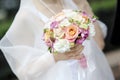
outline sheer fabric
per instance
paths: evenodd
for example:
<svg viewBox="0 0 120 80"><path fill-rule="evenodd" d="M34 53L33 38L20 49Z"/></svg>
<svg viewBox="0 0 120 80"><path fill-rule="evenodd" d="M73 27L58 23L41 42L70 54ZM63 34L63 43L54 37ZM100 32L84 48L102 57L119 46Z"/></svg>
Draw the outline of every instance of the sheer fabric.
<svg viewBox="0 0 120 80"><path fill-rule="evenodd" d="M42 2L40 2L45 0L38 0L38 2L42 8L38 8L37 3L34 3L35 0L22 0L20 8L12 24L7 32L0 42L0 48L3 52L13 72L15 73L19 80L114 80L111 70L103 53L98 47L93 38L88 41L85 41L84 44L85 48L83 51L87 59L87 63L88 67L84 69L84 68L81 67L77 60L70 60L55 62L52 53L51 55L47 49L47 47L42 39L42 37L44 25L49 19L51 16L57 13L57 10L55 13L54 9L50 8L49 8ZM69 1L69 3L68 4L68 0L60 0L63 7L61 9L67 8L78 9L74 1L70 0ZM81 5L83 4L81 3L80 3ZM44 11L45 9L45 13Z"/></svg>

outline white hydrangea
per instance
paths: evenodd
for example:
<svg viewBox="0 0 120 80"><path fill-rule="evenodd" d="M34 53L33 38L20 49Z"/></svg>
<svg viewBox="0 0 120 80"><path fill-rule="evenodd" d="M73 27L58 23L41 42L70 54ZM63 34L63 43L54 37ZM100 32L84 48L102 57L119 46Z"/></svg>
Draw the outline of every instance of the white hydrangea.
<svg viewBox="0 0 120 80"><path fill-rule="evenodd" d="M70 50L70 44L68 40L64 39L59 39L59 40L55 42L54 46L53 46L55 50L56 51L60 53L63 53Z"/></svg>

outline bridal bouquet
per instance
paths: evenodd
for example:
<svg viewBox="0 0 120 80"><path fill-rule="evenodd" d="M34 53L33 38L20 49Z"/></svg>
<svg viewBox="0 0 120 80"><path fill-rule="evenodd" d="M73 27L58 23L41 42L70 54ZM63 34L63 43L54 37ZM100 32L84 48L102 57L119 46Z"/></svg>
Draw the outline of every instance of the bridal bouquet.
<svg viewBox="0 0 120 80"><path fill-rule="evenodd" d="M97 18L93 17L90 16L86 13L82 11L74 10L63 10L63 11L54 16L50 19L48 23L45 24L44 32L43 37L43 38L45 42L49 48L50 52L55 53L61 53L71 50L69 49L73 47L77 44L82 44L86 39L90 39L89 38L94 36L95 35L95 31L93 23L96 19Z"/></svg>

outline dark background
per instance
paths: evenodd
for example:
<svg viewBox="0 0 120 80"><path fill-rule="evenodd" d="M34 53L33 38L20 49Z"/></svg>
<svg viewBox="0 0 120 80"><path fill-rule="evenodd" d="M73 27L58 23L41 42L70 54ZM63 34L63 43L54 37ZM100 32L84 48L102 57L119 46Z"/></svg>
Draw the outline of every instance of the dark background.
<svg viewBox="0 0 120 80"><path fill-rule="evenodd" d="M115 45L120 45L120 1L118 0L117 7L116 8L117 8L116 13L115 13L116 15L115 15L115 21L114 22L113 28L110 30L114 33L111 34L111 40L110 40L112 44L115 44ZM112 31L113 30L113 31Z"/></svg>

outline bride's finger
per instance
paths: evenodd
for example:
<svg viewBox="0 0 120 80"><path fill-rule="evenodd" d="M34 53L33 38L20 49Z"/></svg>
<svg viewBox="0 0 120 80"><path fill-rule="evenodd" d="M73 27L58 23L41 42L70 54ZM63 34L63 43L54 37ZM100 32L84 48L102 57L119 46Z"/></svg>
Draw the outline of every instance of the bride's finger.
<svg viewBox="0 0 120 80"><path fill-rule="evenodd" d="M76 56L81 55L81 53L83 49L82 49L80 50L79 50L75 52L68 53L65 55L69 57L73 57Z"/></svg>
<svg viewBox="0 0 120 80"><path fill-rule="evenodd" d="M71 57L81 56L82 52L81 54L81 51L80 51L76 53L73 53L66 56Z"/></svg>
<svg viewBox="0 0 120 80"><path fill-rule="evenodd" d="M73 53L78 51L82 51L84 47L85 46L80 46L82 47L76 47L76 49L72 49L68 52Z"/></svg>
<svg viewBox="0 0 120 80"><path fill-rule="evenodd" d="M69 59L74 59L78 60L82 57L79 55L77 56L72 57Z"/></svg>
<svg viewBox="0 0 120 80"><path fill-rule="evenodd" d="M83 45L78 44L74 44L76 45L70 49L73 50L79 47L82 47Z"/></svg>
<svg viewBox="0 0 120 80"><path fill-rule="evenodd" d="M79 60L84 57L84 54L81 54L77 55L73 57L70 58L74 59Z"/></svg>
<svg viewBox="0 0 120 80"><path fill-rule="evenodd" d="M75 59L80 60L81 58L81 54L80 56L76 56Z"/></svg>

